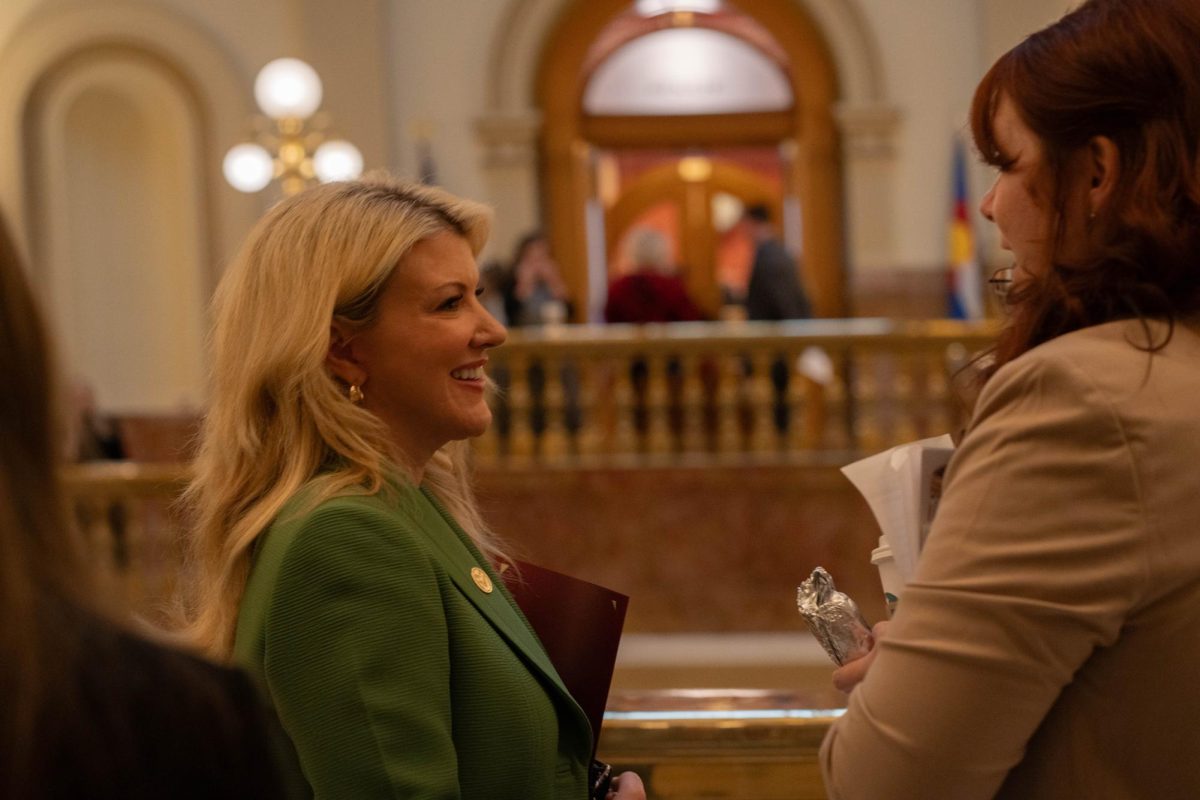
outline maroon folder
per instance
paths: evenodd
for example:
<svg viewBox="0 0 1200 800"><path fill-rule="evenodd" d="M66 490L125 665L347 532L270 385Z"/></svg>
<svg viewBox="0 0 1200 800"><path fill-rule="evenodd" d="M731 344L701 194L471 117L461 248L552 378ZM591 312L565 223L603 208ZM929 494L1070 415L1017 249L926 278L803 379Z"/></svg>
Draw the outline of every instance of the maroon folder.
<svg viewBox="0 0 1200 800"><path fill-rule="evenodd" d="M585 713L593 729L594 746L598 744L629 597L603 587L525 562L516 562L517 570L503 571L507 586L541 641L566 687Z"/></svg>

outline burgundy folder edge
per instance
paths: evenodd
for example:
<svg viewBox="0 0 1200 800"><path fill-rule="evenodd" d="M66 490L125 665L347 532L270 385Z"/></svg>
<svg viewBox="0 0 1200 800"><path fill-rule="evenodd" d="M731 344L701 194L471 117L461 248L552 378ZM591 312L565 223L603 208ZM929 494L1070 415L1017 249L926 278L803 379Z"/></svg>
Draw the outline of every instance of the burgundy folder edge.
<svg viewBox="0 0 1200 800"><path fill-rule="evenodd" d="M504 570L504 576L507 586L541 641L566 687L585 713L592 727L595 747L598 743L629 597L607 588L529 563L516 561L516 570Z"/></svg>

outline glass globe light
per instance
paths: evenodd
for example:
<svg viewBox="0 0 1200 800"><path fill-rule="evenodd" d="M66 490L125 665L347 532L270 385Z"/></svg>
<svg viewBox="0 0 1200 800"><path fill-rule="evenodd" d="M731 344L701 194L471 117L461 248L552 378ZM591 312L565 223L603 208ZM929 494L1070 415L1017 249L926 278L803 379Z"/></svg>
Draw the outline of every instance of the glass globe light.
<svg viewBox="0 0 1200 800"><path fill-rule="evenodd" d="M272 61L262 68L256 77L254 90L257 103L264 113L273 118L293 118L306 119L320 107L323 92L320 78L312 67L297 58L282 58Z"/></svg>
<svg viewBox="0 0 1200 800"><path fill-rule="evenodd" d="M744 203L740 198L725 192L716 192L711 196L710 216L714 230L722 234L731 230L741 219L744 213Z"/></svg>
<svg viewBox="0 0 1200 800"><path fill-rule="evenodd" d="M272 157L263 146L252 143L244 143L233 146L227 153L223 162L223 171L227 181L237 190L248 193L260 191L268 185L274 174L274 165Z"/></svg>
<svg viewBox="0 0 1200 800"><path fill-rule="evenodd" d="M364 162L360 151L350 142L343 140L330 140L321 144L316 150L313 156L313 167L316 175L320 181L325 182L356 179L361 175Z"/></svg>

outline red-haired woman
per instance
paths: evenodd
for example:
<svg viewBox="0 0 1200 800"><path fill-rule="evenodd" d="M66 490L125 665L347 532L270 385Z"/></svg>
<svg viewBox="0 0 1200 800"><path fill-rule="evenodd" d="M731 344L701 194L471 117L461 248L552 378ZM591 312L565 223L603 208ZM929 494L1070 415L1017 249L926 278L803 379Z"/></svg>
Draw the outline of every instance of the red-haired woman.
<svg viewBox="0 0 1200 800"><path fill-rule="evenodd" d="M875 652L835 672L835 683L852 691L847 712L833 727L821 751L828 792L833 798L1077 798L1194 797L1200 793L1200 693L1195 685L1200 652L1200 483L1200 162L1200 4L1193 0L1092 0L1002 56L975 91L971 125L980 154L1000 172L981 207L1012 255L1010 316L970 426L950 466L939 511L915 574Z"/></svg>

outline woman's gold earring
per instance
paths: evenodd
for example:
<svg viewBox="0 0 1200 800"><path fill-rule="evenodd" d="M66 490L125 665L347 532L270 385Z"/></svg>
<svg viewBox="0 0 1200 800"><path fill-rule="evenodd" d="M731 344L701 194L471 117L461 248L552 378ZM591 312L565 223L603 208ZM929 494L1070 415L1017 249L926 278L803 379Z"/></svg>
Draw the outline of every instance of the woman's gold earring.
<svg viewBox="0 0 1200 800"><path fill-rule="evenodd" d="M360 387L356 383L349 386L348 395L350 402L355 405L361 405L364 399L363 393Z"/></svg>

